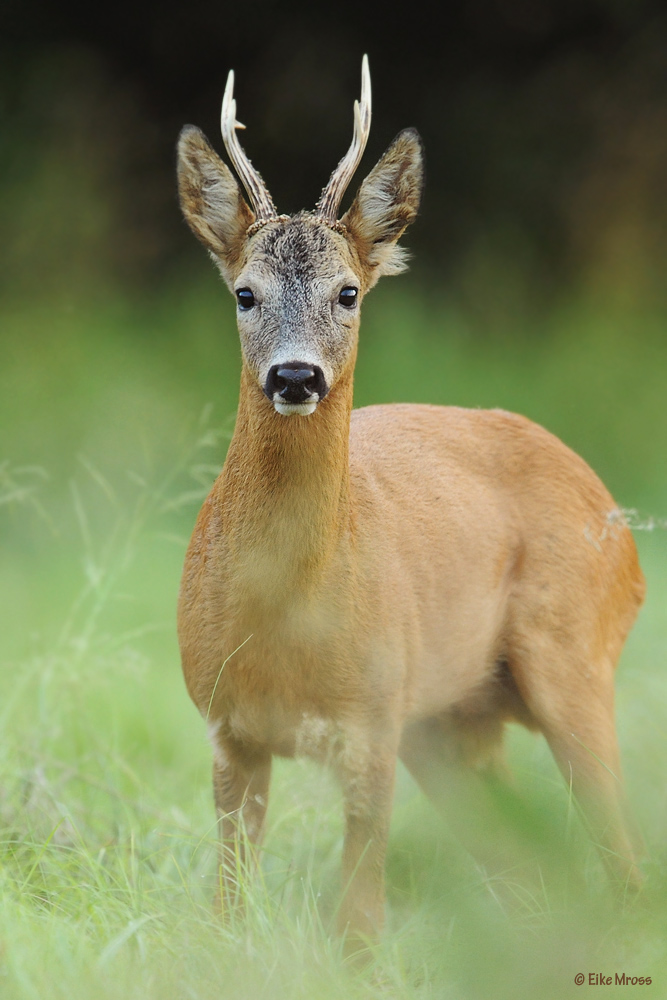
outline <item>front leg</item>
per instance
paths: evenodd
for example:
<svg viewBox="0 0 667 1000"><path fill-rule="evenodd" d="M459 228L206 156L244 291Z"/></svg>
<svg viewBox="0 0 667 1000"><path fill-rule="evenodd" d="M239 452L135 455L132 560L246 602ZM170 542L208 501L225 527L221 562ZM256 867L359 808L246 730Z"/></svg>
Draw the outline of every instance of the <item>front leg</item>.
<svg viewBox="0 0 667 1000"><path fill-rule="evenodd" d="M213 781L215 804L219 824L220 846L218 902L224 916L231 906L243 907L242 887L244 876L257 860L256 850L261 843L267 806L271 767L271 754L263 752L245 753L231 747L216 747L213 768Z"/></svg>
<svg viewBox="0 0 667 1000"><path fill-rule="evenodd" d="M339 931L345 935L345 951L349 956L377 938L384 924L384 866L391 815L396 765L396 753L394 748L375 744L359 738L348 739L337 767L344 793L346 827L343 856L343 895L338 914Z"/></svg>

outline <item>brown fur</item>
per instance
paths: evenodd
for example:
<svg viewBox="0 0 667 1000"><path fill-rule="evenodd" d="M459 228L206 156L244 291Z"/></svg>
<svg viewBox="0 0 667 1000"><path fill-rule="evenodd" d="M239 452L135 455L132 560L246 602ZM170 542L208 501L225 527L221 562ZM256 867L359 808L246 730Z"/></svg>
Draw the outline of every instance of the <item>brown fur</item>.
<svg viewBox="0 0 667 1000"><path fill-rule="evenodd" d="M361 297L380 275L396 269L395 242L416 213L421 185L421 152L415 132L403 132L364 183L339 233L306 214L268 224L248 239L239 236L252 214L206 142L189 130L181 141L180 191L186 220L214 254L230 288L251 287L258 304L238 318L244 359L237 424L224 467L202 509L186 556L179 606L179 629L184 673L190 695L209 724L214 750L214 787L224 846L223 868L235 857L240 817L253 844L261 839L272 755L306 754L333 766L342 782L346 813L341 924L353 940L376 934L383 922L383 868L397 755L436 801L475 766L497 767L505 720L514 719L544 732L559 765L588 813L610 872L623 881L639 877L621 813L620 775L613 714L613 670L644 593L633 539L608 492L583 460L543 429L512 413L397 404L352 411L352 388L359 316L337 304L339 288L355 284ZM283 417L262 390L269 365L295 357L323 366L330 389L310 416ZM233 894L234 875L226 872L224 892Z"/></svg>

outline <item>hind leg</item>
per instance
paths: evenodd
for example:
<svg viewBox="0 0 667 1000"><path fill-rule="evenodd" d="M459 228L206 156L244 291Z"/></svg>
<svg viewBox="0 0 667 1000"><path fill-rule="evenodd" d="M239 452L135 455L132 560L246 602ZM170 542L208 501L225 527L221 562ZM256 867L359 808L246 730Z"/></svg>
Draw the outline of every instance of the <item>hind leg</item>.
<svg viewBox="0 0 667 1000"><path fill-rule="evenodd" d="M399 755L408 770L445 819L458 840L487 872L496 874L514 868L525 860L499 806L497 792L501 783L509 776L502 757L502 721L496 717L478 717L459 720L450 716L424 720L407 726L402 736Z"/></svg>
<svg viewBox="0 0 667 1000"><path fill-rule="evenodd" d="M589 662L581 654L549 636L531 644L530 653L526 648L510 662L513 676L525 702L548 742L555 759L583 812L612 882L639 885L641 881L623 812L623 791L614 715L613 664L608 657L600 657L596 663Z"/></svg>

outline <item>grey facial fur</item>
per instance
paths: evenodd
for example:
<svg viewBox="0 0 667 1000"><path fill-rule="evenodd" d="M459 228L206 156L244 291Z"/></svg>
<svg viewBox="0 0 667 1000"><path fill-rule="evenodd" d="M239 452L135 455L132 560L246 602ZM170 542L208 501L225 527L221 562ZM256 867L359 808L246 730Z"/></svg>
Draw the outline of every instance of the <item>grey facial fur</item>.
<svg viewBox="0 0 667 1000"><path fill-rule="evenodd" d="M234 281L235 290L246 288L253 292L255 303L251 309L238 309L238 323L243 355L249 368L263 387L271 367L296 361L320 367L328 387L334 383L344 368L355 346L359 321L359 304L352 307L341 305L338 300L341 290L348 286L359 288L362 280L350 267L350 254L344 239L310 215L303 213L287 221L268 224L253 238L246 263ZM296 407L293 412L310 412Z"/></svg>
<svg viewBox="0 0 667 1000"><path fill-rule="evenodd" d="M302 212L292 217L256 218L244 200L236 180L198 128L185 125L179 140L178 176L181 205L188 224L207 249L232 293L247 288L255 299L251 307L236 310L245 366L282 415L309 415L355 359L361 298L383 275L400 273L405 267L405 253L396 243L417 214L422 182L422 156L419 136L410 128L400 133L361 185L351 206L339 222L324 221L315 213ZM307 395L267 382L268 372L295 363L299 370L316 369ZM352 306L339 301L340 292L348 286L358 291Z"/></svg>

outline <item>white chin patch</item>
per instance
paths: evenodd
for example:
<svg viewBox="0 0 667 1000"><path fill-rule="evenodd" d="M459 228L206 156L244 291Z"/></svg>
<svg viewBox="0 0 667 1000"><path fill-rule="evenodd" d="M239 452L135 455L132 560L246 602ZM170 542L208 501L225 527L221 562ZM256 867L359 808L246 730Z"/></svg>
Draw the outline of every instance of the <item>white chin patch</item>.
<svg viewBox="0 0 667 1000"><path fill-rule="evenodd" d="M273 402L276 412L284 416L290 416L297 415L306 416L312 414L315 410L319 400L315 399L296 404L291 404L279 399L274 398Z"/></svg>

